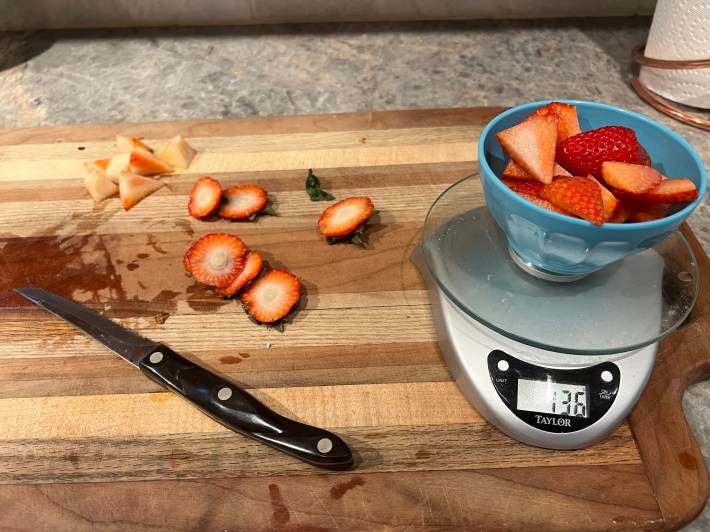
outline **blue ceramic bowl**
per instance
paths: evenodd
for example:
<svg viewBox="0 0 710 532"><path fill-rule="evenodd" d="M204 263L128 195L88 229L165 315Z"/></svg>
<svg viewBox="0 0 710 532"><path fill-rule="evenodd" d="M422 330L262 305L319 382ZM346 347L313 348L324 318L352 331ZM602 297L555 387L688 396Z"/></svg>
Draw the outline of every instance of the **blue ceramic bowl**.
<svg viewBox="0 0 710 532"><path fill-rule="evenodd" d="M653 167L667 177L692 179L699 191L699 199L689 204L679 206L663 219L646 222L618 224L609 223L598 226L584 220L562 215L537 206L514 193L500 181L499 177L509 158L502 149L495 134L512 126L549 101L533 102L513 108L497 116L483 130L478 146L479 171L488 208L495 220L506 234L510 245L521 258L537 267L557 274L576 275L591 273L627 256L655 246L676 229L697 207L706 191L707 177L702 161L690 145L670 129L653 120L631 111L603 104L583 101L557 100L576 105L581 131L611 125L631 127L651 158Z"/></svg>

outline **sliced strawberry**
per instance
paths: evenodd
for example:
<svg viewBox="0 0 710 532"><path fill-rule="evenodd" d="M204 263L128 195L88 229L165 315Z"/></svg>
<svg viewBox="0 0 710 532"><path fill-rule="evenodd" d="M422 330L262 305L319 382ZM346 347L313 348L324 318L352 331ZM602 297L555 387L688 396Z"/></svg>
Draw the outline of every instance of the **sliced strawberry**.
<svg viewBox="0 0 710 532"><path fill-rule="evenodd" d="M216 180L208 176L199 179L194 185L189 198L188 205L188 211L191 216L198 218L206 216L216 211L220 204L222 193L222 189L220 183Z"/></svg>
<svg viewBox="0 0 710 532"><path fill-rule="evenodd" d="M549 113L554 114L558 116L557 133L557 143L569 137L581 132L578 119L577 111L575 105L559 102L552 102L540 108L524 120L527 120L536 115L545 115Z"/></svg>
<svg viewBox="0 0 710 532"><path fill-rule="evenodd" d="M152 178L139 175L129 172L122 172L119 179L119 193L123 204L124 210L128 210L144 199L164 186L165 183Z"/></svg>
<svg viewBox="0 0 710 532"><path fill-rule="evenodd" d="M217 211L218 215L225 218L236 219L243 219L255 214L262 210L266 204L268 199L265 189L257 185L252 184L230 187L223 191L221 203Z"/></svg>
<svg viewBox="0 0 710 532"><path fill-rule="evenodd" d="M244 267L231 283L223 287L218 287L214 290L216 294L227 297L233 295L246 285L251 280L258 276L262 269L263 262L259 253L255 251L250 251L246 254Z"/></svg>
<svg viewBox="0 0 710 532"><path fill-rule="evenodd" d="M529 180L533 179L522 167L510 159L503 170L501 178L524 180Z"/></svg>
<svg viewBox="0 0 710 532"><path fill-rule="evenodd" d="M130 167L132 172L144 176L168 173L172 173L174 170L172 166L158 158L146 149L141 147L135 147L130 153Z"/></svg>
<svg viewBox="0 0 710 532"><path fill-rule="evenodd" d="M222 287L231 283L244 267L246 248L242 240L235 236L225 233L211 233L201 238L187 251L185 259L194 278L203 283L211 286Z"/></svg>
<svg viewBox="0 0 710 532"><path fill-rule="evenodd" d="M183 256L183 264L187 272L189 273L191 272L191 268L189 256L188 252L186 252Z"/></svg>
<svg viewBox="0 0 710 532"><path fill-rule="evenodd" d="M628 222L643 222L657 220L666 217L668 213L669 205L660 203L652 203L648 204L644 204L639 208L631 213L626 220Z"/></svg>
<svg viewBox="0 0 710 532"><path fill-rule="evenodd" d="M664 179L653 189L637 196L638 200L651 203L674 204L691 202L698 198L699 193L695 185L690 179L684 178L674 178L672 179Z"/></svg>
<svg viewBox="0 0 710 532"><path fill-rule="evenodd" d="M160 159L174 167L183 169L187 169L198 152L189 145L181 135L177 135L170 140L156 152L156 156Z"/></svg>
<svg viewBox="0 0 710 532"><path fill-rule="evenodd" d="M343 237L353 232L371 216L374 210L374 206L369 197L351 197L340 201L325 209L318 221L318 226L320 233L327 237Z"/></svg>
<svg viewBox="0 0 710 532"><path fill-rule="evenodd" d="M139 147L153 153L153 149L144 143L139 139L135 137L131 137L119 135L116 135L116 140L119 150L123 152L132 152L135 148Z"/></svg>
<svg viewBox="0 0 710 532"><path fill-rule="evenodd" d="M619 206L619 201L612 192L611 192L595 178L591 175L587 177L599 186L602 195L602 199L604 214L604 221L606 222L611 220L614 216Z"/></svg>
<svg viewBox="0 0 710 532"><path fill-rule="evenodd" d="M266 270L263 275L252 282L241 294L241 300L250 315L258 321L264 323L272 323L286 316L300 298L300 285L297 277L288 271L278 269Z"/></svg>
<svg viewBox="0 0 710 532"><path fill-rule="evenodd" d="M555 148L557 137L557 128L558 116L551 113L531 116L514 126L498 133L497 137L504 150L510 155L511 159L537 180L546 184L552 180L555 158Z"/></svg>
<svg viewBox="0 0 710 532"><path fill-rule="evenodd" d="M531 180L508 179L504 178L500 181L513 191L517 193L525 192L529 194L539 195L540 190L546 185L534 180L530 181Z"/></svg>
<svg viewBox="0 0 710 532"><path fill-rule="evenodd" d="M115 183L118 184L121 173L130 171L130 153L121 153L110 158L106 170L106 176Z"/></svg>
<svg viewBox="0 0 710 532"><path fill-rule="evenodd" d="M566 210L539 196L539 195L524 191L520 191L522 192L517 192L520 196L533 203L541 207L557 213L569 216L575 216L570 212Z"/></svg>
<svg viewBox="0 0 710 532"><path fill-rule="evenodd" d="M656 170L648 166L630 163L605 161L601 167L602 179L609 187L634 194L639 194L648 192L660 184L664 177Z"/></svg>
<svg viewBox="0 0 710 532"><path fill-rule="evenodd" d="M592 175L597 178L601 178L601 166L604 161L615 161L646 165L650 165L651 161L647 153L638 141L634 131L630 128L619 126L606 126L599 128L579 133L559 142L556 149L556 161L571 173L579 176Z"/></svg>
<svg viewBox="0 0 710 532"><path fill-rule="evenodd" d="M113 196L118 193L119 187L108 178L95 169L92 169L84 180L84 185L94 199L96 203L100 203L106 199Z"/></svg>
<svg viewBox="0 0 710 532"><path fill-rule="evenodd" d="M502 173L502 177L510 179L529 180L535 179L531 175L526 172L523 168L518 165L511 159L508 162ZM553 169L553 176L572 176L569 172L557 163L555 163Z"/></svg>
<svg viewBox="0 0 710 532"><path fill-rule="evenodd" d="M548 106L550 107L551 111L556 113L559 117L557 132L558 132L558 143L565 139L577 134L581 132L576 108L574 105L560 102L551 102Z"/></svg>
<svg viewBox="0 0 710 532"><path fill-rule="evenodd" d="M604 214L602 196L599 186L586 177L578 176L571 177L560 177L544 187L540 193L541 197L566 210L596 225L601 225L604 221Z"/></svg>
<svg viewBox="0 0 710 532"><path fill-rule="evenodd" d="M622 223L626 222L629 217L637 208L634 203L629 201L625 199L620 199L616 209L611 219L607 220L611 223Z"/></svg>
<svg viewBox="0 0 710 532"><path fill-rule="evenodd" d="M107 172L110 161L111 163L111 158L105 158L92 161L84 162L84 164L88 172L94 170L106 177L108 177Z"/></svg>

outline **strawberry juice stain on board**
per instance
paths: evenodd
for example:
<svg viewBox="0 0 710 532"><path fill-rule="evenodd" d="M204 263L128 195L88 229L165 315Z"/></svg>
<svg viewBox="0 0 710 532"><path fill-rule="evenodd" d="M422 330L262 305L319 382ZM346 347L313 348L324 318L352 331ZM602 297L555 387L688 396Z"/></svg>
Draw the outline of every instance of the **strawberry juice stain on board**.
<svg viewBox="0 0 710 532"><path fill-rule="evenodd" d="M29 286L41 287L71 299L78 288L87 295L84 301L99 302L98 292L107 291L112 299L125 299L126 295L122 285L122 279L111 259L110 246L106 244L105 237L93 235L82 235L65 238L56 236L0 238L0 306L25 306L28 302L14 292L13 288ZM88 249L94 250L91 254L84 253Z"/></svg>
<svg viewBox="0 0 710 532"><path fill-rule="evenodd" d="M184 289L179 291L164 289L164 282L174 289L170 278L160 279L163 274L169 274L171 257L156 236L148 234L96 234L96 230L110 213L93 213L89 215L75 213L54 226L42 228L36 235L22 236L7 234L0 236L0 307L26 306L29 302L14 292L14 288L30 286L43 288L83 303L137 302L148 301L162 304L156 310L173 313L176 308L176 299L185 293Z"/></svg>

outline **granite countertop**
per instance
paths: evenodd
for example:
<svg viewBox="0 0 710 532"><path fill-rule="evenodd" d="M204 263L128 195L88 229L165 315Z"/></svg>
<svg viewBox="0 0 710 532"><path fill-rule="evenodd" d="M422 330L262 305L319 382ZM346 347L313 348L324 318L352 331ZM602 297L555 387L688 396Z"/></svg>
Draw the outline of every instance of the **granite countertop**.
<svg viewBox="0 0 710 532"><path fill-rule="evenodd" d="M628 78L637 71L629 56L633 46L646 40L651 18L635 18L448 22L325 24L285 26L31 32L0 35L0 128L97 123L116 123L255 116L330 113L378 110L488 106L511 106L530 101L548 99L578 99L599 101L641 112L669 126L687 140L710 168L710 134L669 119L646 105L629 86ZM706 458L710 462L710 383L700 383L688 388L683 405ZM710 199L706 199L688 221L706 251L710 254ZM710 507L700 516L686 531L710 530Z"/></svg>

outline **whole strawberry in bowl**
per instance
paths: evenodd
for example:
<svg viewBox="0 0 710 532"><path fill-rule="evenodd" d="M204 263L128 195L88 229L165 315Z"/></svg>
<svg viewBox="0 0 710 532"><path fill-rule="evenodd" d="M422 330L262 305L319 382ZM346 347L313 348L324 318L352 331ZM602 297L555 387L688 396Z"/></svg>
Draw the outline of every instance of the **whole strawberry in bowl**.
<svg viewBox="0 0 710 532"><path fill-rule="evenodd" d="M518 257L536 268L556 274L575 276L594 272L629 255L655 246L681 225L699 204L707 188L707 176L702 162L691 146L673 131L652 119L631 111L599 103L561 100L528 103L511 109L497 116L483 129L478 148L480 176L488 209L507 237L509 245Z"/></svg>

